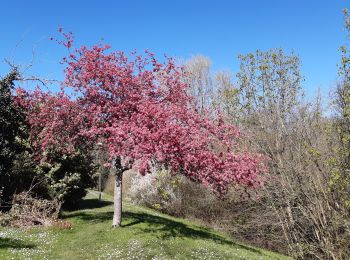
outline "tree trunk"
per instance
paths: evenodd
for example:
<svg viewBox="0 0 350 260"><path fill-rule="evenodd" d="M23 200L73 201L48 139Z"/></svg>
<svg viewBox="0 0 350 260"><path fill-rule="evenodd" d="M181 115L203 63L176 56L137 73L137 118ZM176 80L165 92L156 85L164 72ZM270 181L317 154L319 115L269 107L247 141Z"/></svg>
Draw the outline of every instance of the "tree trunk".
<svg viewBox="0 0 350 260"><path fill-rule="evenodd" d="M114 159L113 163L114 163L115 176L114 193L114 213L113 218L112 227L119 227L121 226L122 214L122 183L123 173L129 169L128 167L124 165L122 158L119 157Z"/></svg>
<svg viewBox="0 0 350 260"><path fill-rule="evenodd" d="M117 171L115 175L114 195L114 211L112 227L119 227L121 226L122 202L122 183L123 171Z"/></svg>

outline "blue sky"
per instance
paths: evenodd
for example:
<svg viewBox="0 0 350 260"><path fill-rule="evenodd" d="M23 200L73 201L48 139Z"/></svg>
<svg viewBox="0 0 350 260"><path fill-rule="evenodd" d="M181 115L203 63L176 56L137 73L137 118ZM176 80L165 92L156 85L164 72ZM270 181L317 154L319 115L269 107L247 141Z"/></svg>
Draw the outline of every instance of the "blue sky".
<svg viewBox="0 0 350 260"><path fill-rule="evenodd" d="M254 51L258 49L280 48L297 53L302 61L302 72L306 79L304 84L308 98L312 96L319 86L325 96L337 79L337 65L340 55L337 48L346 42L346 34L343 28L343 18L341 10L346 7L350 8L350 3L344 0L284 0L208 1L204 0L152 1L133 0L129 1L64 1L29 1L7 0L0 3L1 14L0 18L1 30L0 53L0 75L6 73L9 68L2 60L8 58L18 64L27 64L31 62L34 49L34 58L33 67L26 73L48 78L63 79L63 73L59 61L66 54L64 49L48 39L52 35L56 35L59 24L67 30L74 32L77 45L83 44L88 45L101 41L112 45L113 49L129 51L135 48L140 51L149 49L161 57L165 54L184 59L197 54L202 54L212 59L214 70L227 69L237 73L239 65L236 55Z"/></svg>

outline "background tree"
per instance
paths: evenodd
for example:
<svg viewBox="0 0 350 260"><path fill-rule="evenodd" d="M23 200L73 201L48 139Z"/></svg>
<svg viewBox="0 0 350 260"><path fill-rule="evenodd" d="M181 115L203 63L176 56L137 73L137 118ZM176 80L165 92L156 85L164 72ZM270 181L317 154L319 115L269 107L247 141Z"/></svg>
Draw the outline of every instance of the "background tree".
<svg viewBox="0 0 350 260"><path fill-rule="evenodd" d="M212 78L210 74L211 65L211 61L209 58L202 55L197 55L185 62L184 67L188 73L187 77L187 82L190 87L188 88L188 92L191 97L193 97L194 107L200 112L208 111L212 107L213 87L213 82Z"/></svg>
<svg viewBox="0 0 350 260"><path fill-rule="evenodd" d="M232 120L238 116L239 104L239 92L233 82L233 74L229 71L220 71L216 72L212 71L211 60L207 57L201 55L197 55L188 60L183 64L187 74L186 78L189 86L188 94L190 95L193 100L194 106L199 112L211 113L211 116L215 117L215 111L219 110L226 115ZM239 120L234 120L235 125L239 123Z"/></svg>
<svg viewBox="0 0 350 260"><path fill-rule="evenodd" d="M239 56L241 64L236 84L228 72L208 73L213 90L210 97L211 108L219 109L250 138L241 140L241 144L270 157L268 181L258 199L250 192L248 198L239 191L232 192L227 200L219 202L207 195L196 186L181 182L174 190L163 184L158 193L142 184L143 189L149 189L150 197L140 199L133 192L132 196L142 201L150 200L156 205L167 205L161 209L178 214L190 214L190 217L198 217L211 223L216 218L208 216L220 216L220 226L224 225L226 230L231 230L234 237L239 237L247 242L281 251L299 258L342 258L348 254L348 241L349 232L346 209L339 202L339 193L346 194L347 182L345 176L338 173L341 168L338 154L340 142L336 140L338 130L332 132L332 120L324 116L320 95L313 101L305 102L303 98L302 81L299 58L292 53L288 54L280 49L274 49L263 52L259 51ZM196 209L192 211L180 206L178 202L184 198L180 193L191 194L186 200L187 206ZM163 190L172 195L174 203L170 203L168 197L162 198ZM205 204L210 210L206 216L202 216L195 212L206 212ZM207 199L205 203L200 200L204 195ZM230 208L226 212L223 208ZM182 193L176 190L183 189ZM219 205L215 208L212 204ZM341 150L347 151L345 147Z"/></svg>
<svg viewBox="0 0 350 260"><path fill-rule="evenodd" d="M341 55L341 62L338 68L339 80L335 94L334 103L336 111L335 126L335 132L337 136L337 143L336 147L333 147L335 154L332 158L332 167L333 165L332 174L333 176L331 184L333 189L340 193L342 202L350 208L350 57L348 48L348 44L340 47ZM343 9L344 17L344 22L345 28L348 34L347 36L348 40L350 36L350 18L347 9Z"/></svg>
<svg viewBox="0 0 350 260"><path fill-rule="evenodd" d="M288 245L287 252L297 258L324 258L335 259L340 258L347 254L346 245L347 231L341 235L340 229L348 230L345 216L336 204L335 194L328 192L330 177L330 168L327 160L330 153L326 131L328 122L322 115L321 99L317 98L314 103L308 103L303 100L302 81L299 58L293 54L286 54L280 49L273 49L265 52L259 51L253 53L239 56L241 62L239 74L237 74L240 104L239 115L240 126L248 133L253 141L248 146L270 157L269 171L271 180L264 188L261 199L251 204L244 212L251 211L251 218L240 231L251 234L258 219L263 223L264 230L275 230L271 232L261 232L261 241L272 241L276 246L281 240L282 233L284 238L283 244ZM252 213L258 208L260 214ZM254 216L260 216L256 220Z"/></svg>
<svg viewBox="0 0 350 260"><path fill-rule="evenodd" d="M239 89L235 85L233 81L233 76L231 72L227 71L220 71L214 75L215 88L214 101L214 107L216 107L226 115L237 125L239 124L240 103L239 98Z"/></svg>

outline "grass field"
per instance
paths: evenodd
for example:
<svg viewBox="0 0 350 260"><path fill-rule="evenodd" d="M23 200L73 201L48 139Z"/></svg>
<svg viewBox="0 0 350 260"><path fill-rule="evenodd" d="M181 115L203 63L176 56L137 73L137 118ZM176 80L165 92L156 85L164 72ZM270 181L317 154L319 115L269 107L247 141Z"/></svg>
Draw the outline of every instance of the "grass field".
<svg viewBox="0 0 350 260"><path fill-rule="evenodd" d="M226 236L222 234L194 223L162 214L149 209L124 203L122 228L111 229L112 207L111 198L105 195L103 201L98 201L96 192L90 192L81 203L79 210L62 213L63 218L73 223L73 229L43 228L36 228L28 231L6 228L0 228L0 259L288 259L287 257L264 250L244 245L233 241Z"/></svg>

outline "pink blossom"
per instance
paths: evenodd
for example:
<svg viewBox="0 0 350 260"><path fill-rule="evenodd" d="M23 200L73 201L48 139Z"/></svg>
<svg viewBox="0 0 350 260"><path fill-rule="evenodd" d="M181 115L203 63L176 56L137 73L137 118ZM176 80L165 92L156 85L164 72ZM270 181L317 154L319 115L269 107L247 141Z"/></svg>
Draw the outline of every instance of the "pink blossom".
<svg viewBox="0 0 350 260"><path fill-rule="evenodd" d="M28 116L31 127L31 136L37 149L41 154L48 149L53 149L62 153L70 153L82 145L92 145L99 140L103 143L111 158L122 157L132 166L138 167L141 174L146 174L150 169L151 162L163 165L174 173L182 174L194 181L203 183L221 196L225 194L229 186L234 183L252 187L260 185L261 181L260 175L266 171L264 156L240 150L237 141L240 137L239 133L233 125L226 123L221 115L211 119L208 115L198 113L192 109L185 72L182 68L175 65L171 58L162 63L156 60L154 54L147 51L145 56L133 54L127 56L122 52L105 52L110 46L95 45L91 48L83 46L63 60L67 65L64 85L74 90L77 95L75 99L70 98L66 93L52 94L38 90L25 98L30 108ZM62 32L66 40L61 42L66 48L71 48L73 36Z"/></svg>

